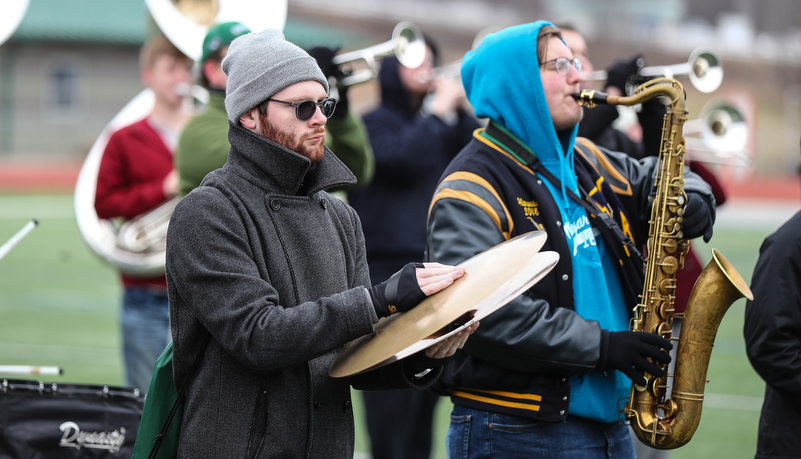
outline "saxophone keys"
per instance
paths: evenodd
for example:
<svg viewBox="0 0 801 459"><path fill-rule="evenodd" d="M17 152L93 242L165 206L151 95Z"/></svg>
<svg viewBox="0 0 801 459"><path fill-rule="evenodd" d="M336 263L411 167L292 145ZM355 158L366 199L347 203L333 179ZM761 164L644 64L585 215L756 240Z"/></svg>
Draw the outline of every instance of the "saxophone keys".
<svg viewBox="0 0 801 459"><path fill-rule="evenodd" d="M660 294L664 295L668 295L672 294L676 287L675 284L675 280L670 278L664 278L659 283L659 290Z"/></svg>
<svg viewBox="0 0 801 459"><path fill-rule="evenodd" d="M659 264L659 265L664 273L670 275L674 274L678 269L679 264L677 259L672 256L666 256Z"/></svg>
<svg viewBox="0 0 801 459"><path fill-rule="evenodd" d="M678 242L675 240L677 239L670 238L666 239L662 242L662 246L666 253L671 253L671 254L676 252L678 248Z"/></svg>

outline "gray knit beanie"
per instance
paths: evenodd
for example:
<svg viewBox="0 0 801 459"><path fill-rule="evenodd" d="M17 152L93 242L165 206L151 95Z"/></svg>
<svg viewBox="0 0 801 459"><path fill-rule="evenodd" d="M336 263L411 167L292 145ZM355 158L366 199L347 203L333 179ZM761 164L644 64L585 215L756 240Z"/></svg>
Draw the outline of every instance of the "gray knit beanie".
<svg viewBox="0 0 801 459"><path fill-rule="evenodd" d="M328 93L328 82L314 58L298 46L286 40L282 32L274 29L266 29L257 33L250 33L237 38L230 44L227 55L222 62L222 68L228 77L226 90L225 105L229 120L236 123L242 115L283 89L296 83L311 80L320 82Z"/></svg>

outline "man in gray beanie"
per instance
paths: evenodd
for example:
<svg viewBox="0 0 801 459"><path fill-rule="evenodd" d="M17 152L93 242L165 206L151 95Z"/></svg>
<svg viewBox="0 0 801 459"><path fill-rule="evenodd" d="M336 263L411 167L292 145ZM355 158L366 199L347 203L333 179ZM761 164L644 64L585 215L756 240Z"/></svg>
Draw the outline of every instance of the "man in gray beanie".
<svg viewBox="0 0 801 459"><path fill-rule="evenodd" d="M228 76L226 99L231 147L226 165L210 174L180 202L171 218L167 241L167 271L173 344L173 371L177 388L188 382L178 457L197 458L242 457L300 457L353 458L354 435L349 386L359 389L427 388L439 375L442 366L464 343L473 327L399 362L347 378L332 379L327 371L339 351L351 340L372 332L377 319L414 307L426 296L442 290L463 274L464 269L437 264L409 264L385 282L370 287L364 240L358 216L351 208L325 191L330 187L355 182L353 174L324 145L326 122L337 102L328 97L327 82L315 60L300 48L286 41L280 31L267 30L234 39L221 66Z"/></svg>

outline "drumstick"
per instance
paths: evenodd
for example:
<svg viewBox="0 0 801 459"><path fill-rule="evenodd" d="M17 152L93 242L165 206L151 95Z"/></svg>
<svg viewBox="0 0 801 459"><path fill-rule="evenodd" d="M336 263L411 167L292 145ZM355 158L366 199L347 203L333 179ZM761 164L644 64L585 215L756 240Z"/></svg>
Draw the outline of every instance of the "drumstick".
<svg viewBox="0 0 801 459"><path fill-rule="evenodd" d="M29 233L38 225L38 221L35 219L33 219L28 223L10 239L4 244L0 248L0 260L2 260L11 249L17 244Z"/></svg>
<svg viewBox="0 0 801 459"><path fill-rule="evenodd" d="M36 366L14 365L0 365L0 374L29 375L59 375L63 374L63 370L61 367L53 366Z"/></svg>

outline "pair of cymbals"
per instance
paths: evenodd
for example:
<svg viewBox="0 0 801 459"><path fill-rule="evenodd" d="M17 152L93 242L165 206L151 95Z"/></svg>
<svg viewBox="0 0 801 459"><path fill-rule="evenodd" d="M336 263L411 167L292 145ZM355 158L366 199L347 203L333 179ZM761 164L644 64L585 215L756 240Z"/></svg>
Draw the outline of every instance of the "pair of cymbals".
<svg viewBox="0 0 801 459"><path fill-rule="evenodd" d="M465 274L447 288L427 298L408 312L396 314L378 321L373 333L351 341L335 360L329 369L331 377L345 377L371 370L407 357L450 337L502 307L541 280L558 263L559 255L551 251L539 252L547 237L544 231L535 231L512 238L457 265L465 269Z"/></svg>

